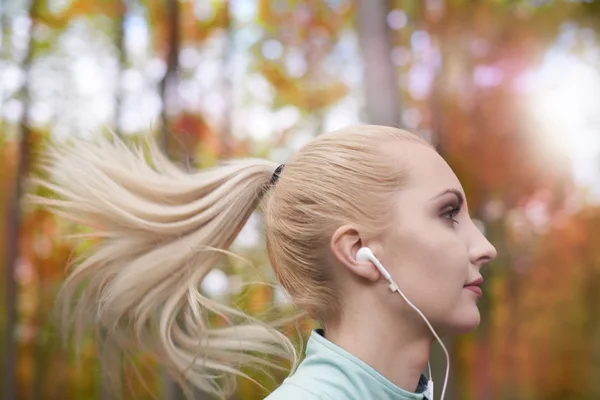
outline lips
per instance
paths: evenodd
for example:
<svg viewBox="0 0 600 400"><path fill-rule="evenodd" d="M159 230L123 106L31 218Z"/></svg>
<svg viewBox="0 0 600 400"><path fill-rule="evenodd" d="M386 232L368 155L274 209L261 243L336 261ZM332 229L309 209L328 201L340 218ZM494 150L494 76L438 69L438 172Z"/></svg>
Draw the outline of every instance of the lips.
<svg viewBox="0 0 600 400"><path fill-rule="evenodd" d="M479 276L479 278L471 282L464 286L464 289L468 290L474 293L479 297L483 296L482 295L482 291L481 287L480 287L483 282L483 278Z"/></svg>
<svg viewBox="0 0 600 400"><path fill-rule="evenodd" d="M464 286L464 289L468 290L474 293L479 297L483 296L482 295L482 289L478 286L470 285L472 286Z"/></svg>

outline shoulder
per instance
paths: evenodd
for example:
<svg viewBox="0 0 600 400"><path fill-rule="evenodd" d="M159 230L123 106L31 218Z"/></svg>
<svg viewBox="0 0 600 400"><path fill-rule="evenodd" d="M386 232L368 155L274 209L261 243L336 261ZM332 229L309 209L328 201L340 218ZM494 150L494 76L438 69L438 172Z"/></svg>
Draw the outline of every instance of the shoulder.
<svg viewBox="0 0 600 400"><path fill-rule="evenodd" d="M297 384L286 380L286 381L263 400L334 400L329 396L322 392L318 393L311 390L303 386L297 385Z"/></svg>
<svg viewBox="0 0 600 400"><path fill-rule="evenodd" d="M295 374L285 379L281 385L268 396L265 400L337 400L341 399L350 400L367 400L370 396L360 396L361 388L354 385L348 375L338 374L336 369L332 368L327 369L317 368L305 368L300 368Z"/></svg>

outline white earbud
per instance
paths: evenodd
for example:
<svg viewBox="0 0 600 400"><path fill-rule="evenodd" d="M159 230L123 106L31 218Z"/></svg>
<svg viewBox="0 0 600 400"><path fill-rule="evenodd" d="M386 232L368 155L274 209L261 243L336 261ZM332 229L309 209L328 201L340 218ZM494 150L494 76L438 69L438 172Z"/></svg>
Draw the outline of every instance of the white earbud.
<svg viewBox="0 0 600 400"><path fill-rule="evenodd" d="M404 294L393 280L390 274L375 256L370 248L366 247L361 247L356 254L356 261L371 261L389 283L389 288L392 292L396 292L400 294L410 307L411 307L420 315L427 325L434 336L438 341L442 348L446 356L447 366L444 384L440 399L443 400L445 395L450 368L449 355L447 350L443 343L425 316ZM429 365L429 376L428 389L431 400L433 400L433 382L431 378L431 369Z"/></svg>
<svg viewBox="0 0 600 400"><path fill-rule="evenodd" d="M356 261L371 261L381 273L385 279L391 282L391 276L385 268L374 255L370 248L366 247L361 247L358 251L356 255Z"/></svg>

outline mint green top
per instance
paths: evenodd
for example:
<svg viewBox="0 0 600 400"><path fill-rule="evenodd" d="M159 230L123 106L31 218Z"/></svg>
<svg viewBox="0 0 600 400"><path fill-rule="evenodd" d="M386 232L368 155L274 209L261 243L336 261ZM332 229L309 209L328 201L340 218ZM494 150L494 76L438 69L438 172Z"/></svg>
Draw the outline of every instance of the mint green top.
<svg viewBox="0 0 600 400"><path fill-rule="evenodd" d="M315 330L311 334L307 344L306 356L293 375L285 379L281 385L264 400L427 400L431 400L427 395L427 380L422 374L415 393L409 392L398 387L367 364L323 337L321 330Z"/></svg>

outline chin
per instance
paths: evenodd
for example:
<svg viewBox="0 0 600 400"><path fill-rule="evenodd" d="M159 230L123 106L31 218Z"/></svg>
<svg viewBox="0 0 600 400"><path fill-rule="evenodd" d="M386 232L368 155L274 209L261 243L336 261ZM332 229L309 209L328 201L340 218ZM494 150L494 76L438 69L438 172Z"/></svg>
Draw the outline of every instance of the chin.
<svg viewBox="0 0 600 400"><path fill-rule="evenodd" d="M479 326L481 318L478 308L476 306L472 306L467 309L460 310L460 312L456 313L454 318L447 325L447 331L449 335L458 335L468 333L474 330Z"/></svg>

